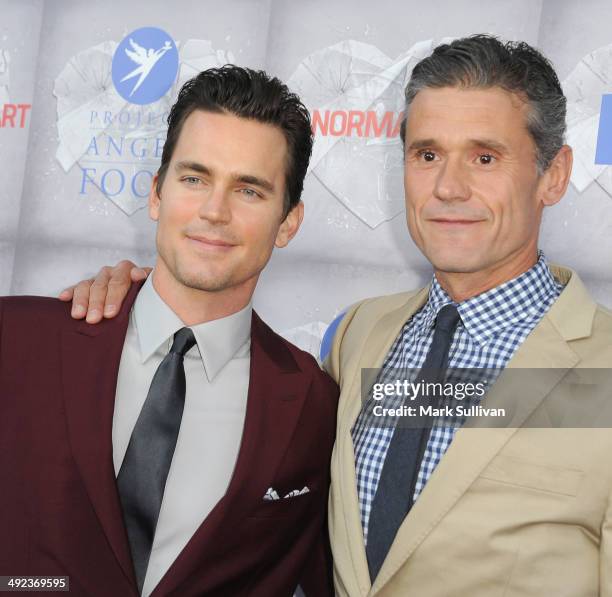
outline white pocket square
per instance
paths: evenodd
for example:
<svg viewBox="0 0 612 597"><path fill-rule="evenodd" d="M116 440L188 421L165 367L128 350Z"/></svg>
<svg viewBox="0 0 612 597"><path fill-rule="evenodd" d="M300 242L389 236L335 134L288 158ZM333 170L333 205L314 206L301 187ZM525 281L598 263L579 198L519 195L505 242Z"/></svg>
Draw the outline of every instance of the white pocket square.
<svg viewBox="0 0 612 597"><path fill-rule="evenodd" d="M305 485L301 490L297 489L293 490L285 495L284 495L282 499L292 498L296 496L305 494L310 492L309 488ZM263 500L270 501L281 499L279 495L276 490L271 487L265 492L267 493L263 496Z"/></svg>

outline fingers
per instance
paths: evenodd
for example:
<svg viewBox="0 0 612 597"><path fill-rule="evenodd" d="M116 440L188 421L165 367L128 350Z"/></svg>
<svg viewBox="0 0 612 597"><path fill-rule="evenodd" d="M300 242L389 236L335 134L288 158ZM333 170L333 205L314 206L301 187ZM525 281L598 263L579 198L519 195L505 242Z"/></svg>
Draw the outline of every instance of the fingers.
<svg viewBox="0 0 612 597"><path fill-rule="evenodd" d="M133 282L137 282L146 279L152 270L152 268L148 267L142 268L135 266L130 270L130 277Z"/></svg>
<svg viewBox="0 0 612 597"><path fill-rule="evenodd" d="M107 266L103 267L94 278L83 280L76 285L66 288L60 293L59 298L64 301L73 301L71 316L76 319L82 319L86 316L86 321L93 324L101 321L103 317L111 318L117 315L133 281L139 281L144 279L151 273L151 268L140 268L130 261L124 260L113 267Z"/></svg>
<svg viewBox="0 0 612 597"><path fill-rule="evenodd" d="M71 301L73 297L73 293L75 288L75 286L71 286L67 288L61 291L61 292L58 296L59 299L65 302Z"/></svg>
<svg viewBox="0 0 612 597"><path fill-rule="evenodd" d="M114 268L106 267L102 268L92 285L89 300L89 305L87 319L88 323L96 323L100 321L102 317L111 318L117 315L131 285L130 271L134 268L134 264L128 260L119 262Z"/></svg>
<svg viewBox="0 0 612 597"><path fill-rule="evenodd" d="M75 286L71 287L72 293L72 300L73 302L71 310L71 316L76 319L83 319L86 315L89 302L89 289L95 279L91 278L89 279L83 280Z"/></svg>
<svg viewBox="0 0 612 597"><path fill-rule="evenodd" d="M89 287L88 292L86 305L86 321L89 323L97 323L101 321L103 317L103 313L109 282L111 275L111 267L106 266L101 268Z"/></svg>

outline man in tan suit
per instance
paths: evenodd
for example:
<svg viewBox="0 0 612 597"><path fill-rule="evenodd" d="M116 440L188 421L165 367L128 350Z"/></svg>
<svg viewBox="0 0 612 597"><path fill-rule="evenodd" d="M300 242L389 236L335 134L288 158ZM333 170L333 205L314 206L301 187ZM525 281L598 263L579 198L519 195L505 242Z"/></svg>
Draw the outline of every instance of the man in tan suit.
<svg viewBox="0 0 612 597"><path fill-rule="evenodd" d="M525 43L503 44L489 36L474 36L441 46L415 67L406 91L406 117L402 131L405 154L405 184L408 228L414 241L434 267L431 285L419 291L361 301L349 310L338 327L326 367L341 387L336 446L333 453L329 519L337 594L348 597L417 595L421 597L612 596L612 438L605 385L593 401L585 388L594 388L593 371L612 368L612 315L592 300L575 272L548 264L537 247L542 211L560 200L567 189L572 163L571 149L563 143L565 128L565 98L550 62ZM452 370L495 370L496 377L480 406L505 408L509 414L498 427L478 418L454 427L438 423L421 428L373 424L369 384L362 384L363 369L381 368L381 379L392 379L395 370L416 370L416 381L441 380ZM128 284L128 264L102 271L91 305L101 315L108 280L115 282L107 303L118 305ZM78 286L75 301L85 310L90 284Z"/></svg>
<svg viewBox="0 0 612 597"><path fill-rule="evenodd" d="M571 373L589 385L592 368L612 368L612 314L594 303L574 271L547 265L537 246L542 210L562 199L571 171L571 149L562 142L565 125L565 99L551 64L526 44L505 44L480 35L440 47L415 67L406 91L407 111L404 132L406 206L410 234L436 272L430 286L420 291L365 300L349 309L338 328L326 367L341 386L336 445L333 453L329 520L335 567L336 592L350 597L415 595L427 597L612 596L612 431L608 429L572 429L571 417L560 429L554 411L572 383L563 383ZM434 427L417 439L417 462L409 476L410 451L405 449L393 462L393 445L403 429L388 430L369 424L362 403L361 373L364 368L422 368L437 342L446 352L438 367L503 369L481 405L505 407L513 412L504 425L495 429L481 420L452 431ZM447 347L434 338L442 310L457 309ZM570 405L586 397L578 390Z"/></svg>

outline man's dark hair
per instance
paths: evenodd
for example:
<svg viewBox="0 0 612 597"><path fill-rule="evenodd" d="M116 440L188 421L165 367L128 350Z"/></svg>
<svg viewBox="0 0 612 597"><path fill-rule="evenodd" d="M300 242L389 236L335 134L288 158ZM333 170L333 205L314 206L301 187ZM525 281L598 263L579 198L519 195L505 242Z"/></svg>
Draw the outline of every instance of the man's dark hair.
<svg viewBox="0 0 612 597"><path fill-rule="evenodd" d="M401 128L401 139L404 144L406 116L410 105L419 91L426 88L458 87L469 88L483 88L500 87L517 95L528 102L527 128L536 145L536 164L540 173L547 169L564 142L566 109L566 99L552 64L538 51L524 42L503 42L490 35L475 35L437 46L431 55L417 63L413 70L405 92L406 112Z"/></svg>
<svg viewBox="0 0 612 597"><path fill-rule="evenodd" d="M277 77L271 77L264 72L232 65L226 65L220 68L211 68L203 71L183 85L168 117L168 129L158 173L157 190L159 195L175 147L184 123L188 116L196 110L218 113L226 113L278 127L284 135L288 149L285 179L284 218L299 202L312 149L313 139L309 112L297 95L293 93Z"/></svg>

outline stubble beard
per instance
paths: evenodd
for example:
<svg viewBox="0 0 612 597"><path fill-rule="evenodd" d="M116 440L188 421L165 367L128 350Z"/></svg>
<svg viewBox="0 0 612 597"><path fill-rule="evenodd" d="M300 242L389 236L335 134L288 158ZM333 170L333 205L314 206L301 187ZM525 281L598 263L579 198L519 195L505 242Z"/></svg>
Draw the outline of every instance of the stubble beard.
<svg viewBox="0 0 612 597"><path fill-rule="evenodd" d="M191 289L209 292L221 292L236 285L236 281L233 279L231 271L225 270L217 274L207 274L203 272L189 272L183 271L181 267L177 265L172 273L177 281L184 286Z"/></svg>

